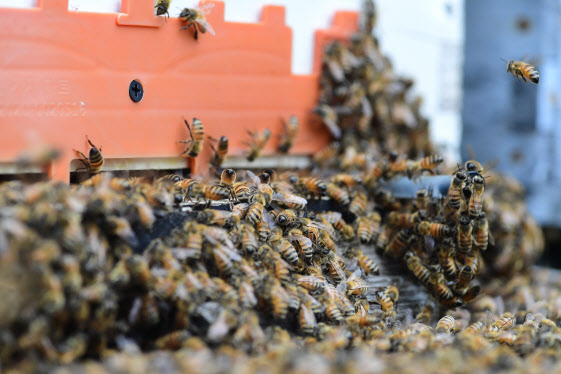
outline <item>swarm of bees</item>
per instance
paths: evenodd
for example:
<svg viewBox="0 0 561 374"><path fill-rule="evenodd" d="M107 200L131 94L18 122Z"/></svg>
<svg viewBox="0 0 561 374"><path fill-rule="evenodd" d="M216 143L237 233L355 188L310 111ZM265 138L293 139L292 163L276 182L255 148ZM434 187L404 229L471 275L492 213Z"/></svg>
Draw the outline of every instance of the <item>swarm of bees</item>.
<svg viewBox="0 0 561 374"><path fill-rule="evenodd" d="M372 31L376 18L374 5L369 1L361 29L346 46L338 41L327 47L321 80L322 92L316 111L337 140L315 155L313 170L289 171L220 169L228 151L228 138L207 139L213 149L211 164L216 176L203 179L172 174L154 180L147 178L118 178L102 171L102 152L89 140L89 157L80 154L92 177L78 186L47 182L27 185L17 181L0 184L0 291L6 302L0 309L0 363L7 366L38 359L56 365L84 359L105 360L90 364L116 371L131 367L162 371L197 371L270 370L271 366L293 371L317 371L327 364L345 370L373 372L373 363L390 371L403 371L413 362L410 353L435 352L418 367L427 368L450 355L499 369L525 356L549 362L561 346L559 290L560 277L543 271L529 283L530 267L544 246L540 231L525 210L517 184L494 174L490 179L484 166L473 159L454 169L444 197L423 187L408 199L395 198L386 183L401 178L416 180L445 167L443 158L435 153L428 139L428 122L419 114L419 100L409 100L407 93L413 82L394 75L390 62L380 52ZM201 121L196 118L190 124L185 120L190 136L184 154L197 158L206 136ZM249 159L258 157L272 134L267 128L251 134ZM286 125L278 150L284 152L291 148L299 124L293 117ZM456 359L460 372L466 362ZM160 351L139 356L139 351ZM479 283L484 274L491 281Z"/></svg>

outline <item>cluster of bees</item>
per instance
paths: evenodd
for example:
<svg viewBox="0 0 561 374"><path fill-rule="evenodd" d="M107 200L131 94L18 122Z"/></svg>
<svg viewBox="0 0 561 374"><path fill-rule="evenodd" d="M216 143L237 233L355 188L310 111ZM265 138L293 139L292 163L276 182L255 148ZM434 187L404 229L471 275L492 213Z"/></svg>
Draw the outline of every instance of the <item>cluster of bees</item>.
<svg viewBox="0 0 561 374"><path fill-rule="evenodd" d="M80 185L9 182L0 185L0 292L7 302L0 306L0 361L4 366L39 357L53 363L69 363L82 358L106 359L110 366L124 360L151 360L134 353L151 350L178 351L173 357L179 368L210 367L217 356L227 357L223 360L258 369L278 362L278 368L304 368L314 356L327 358L332 366L337 364L336 352L345 351L362 364L372 359L372 353L446 351L457 347L475 357L489 355L492 348L513 347L501 354L508 358L532 354L536 345L556 352L561 346L558 309L543 309L532 299L527 277L516 276L507 290L490 281L487 292L498 297L483 296L475 277L496 271L509 276L508 268L527 270L543 246L538 228L525 214L517 189L500 178L486 181L484 167L472 160L454 170L446 196L441 198L424 188L405 201L394 197L385 182L399 178L416 179L435 172L444 160L434 153L428 138L428 122L419 113L420 100L407 97L412 81L395 76L390 63L381 53L372 32L376 16L372 2L367 2L360 29L347 46L337 41L326 48L320 101L315 110L336 140L315 156L313 170L276 172L270 169L254 173L220 168L229 148L226 136L210 143L214 150L211 166L219 178L194 179L172 174L153 180L146 178L116 178L102 171L103 157L92 141L89 157L80 154L92 177ZM365 277L390 277L379 258L399 264L403 275L426 288L427 296L424 306L400 311L400 285L392 283L374 287ZM192 139L185 142L188 157L198 157L205 137L203 123L195 117L190 124L184 120ZM250 135L248 161L257 158L272 134L267 130ZM288 120L278 151L288 153L299 126L295 117ZM505 314L500 295L521 301L511 307L520 313ZM391 357L378 363L389 370L399 364ZM167 13L168 1L158 1L156 12L160 15ZM496 228L495 246L490 245L490 229ZM455 309L442 318L438 308ZM174 221L169 230L162 230L164 220ZM147 236L151 239L145 249L139 242ZM352 367L354 360L345 360L341 367Z"/></svg>

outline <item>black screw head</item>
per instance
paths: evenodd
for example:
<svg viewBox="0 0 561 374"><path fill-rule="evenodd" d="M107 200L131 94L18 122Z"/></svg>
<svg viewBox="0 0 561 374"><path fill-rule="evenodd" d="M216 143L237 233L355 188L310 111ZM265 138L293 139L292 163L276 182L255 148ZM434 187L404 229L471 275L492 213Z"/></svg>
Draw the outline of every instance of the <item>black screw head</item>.
<svg viewBox="0 0 561 374"><path fill-rule="evenodd" d="M132 80L129 86L129 95L132 101L135 102L139 102L142 100L144 93L143 87L141 83L137 80Z"/></svg>

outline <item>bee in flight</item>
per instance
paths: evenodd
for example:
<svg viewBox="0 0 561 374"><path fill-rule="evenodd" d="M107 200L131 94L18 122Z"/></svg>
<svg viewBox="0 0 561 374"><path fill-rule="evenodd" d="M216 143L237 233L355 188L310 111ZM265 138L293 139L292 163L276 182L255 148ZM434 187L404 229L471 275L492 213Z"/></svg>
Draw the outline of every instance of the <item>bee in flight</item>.
<svg viewBox="0 0 561 374"><path fill-rule="evenodd" d="M158 0L158 1L155 7L156 9L156 15L158 16L163 15L168 17L166 18L169 18L169 14L168 10L172 0Z"/></svg>
<svg viewBox="0 0 561 374"><path fill-rule="evenodd" d="M215 4L213 3L207 3L200 5L200 7L195 9L191 8L184 8L180 14L179 18L185 18L186 26L182 28L182 30L193 26L194 30L194 36L195 40L198 40L198 32L205 33L208 31L210 34L215 35L215 33L212 27L206 19L205 15L209 15Z"/></svg>
<svg viewBox="0 0 561 374"><path fill-rule="evenodd" d="M535 84L539 84L539 76L538 72L535 67L527 63L520 61L510 60L507 64L507 72L511 73L514 77L515 76L519 81L521 77L524 82L528 83L528 80Z"/></svg>
<svg viewBox="0 0 561 374"><path fill-rule="evenodd" d="M188 145L184 152L181 153L180 156L187 153L189 157L197 157L202 149L204 138L204 128L201 121L194 117L192 123L193 131L190 126L186 119L184 119L185 124L190 134L191 140L185 141L177 141Z"/></svg>

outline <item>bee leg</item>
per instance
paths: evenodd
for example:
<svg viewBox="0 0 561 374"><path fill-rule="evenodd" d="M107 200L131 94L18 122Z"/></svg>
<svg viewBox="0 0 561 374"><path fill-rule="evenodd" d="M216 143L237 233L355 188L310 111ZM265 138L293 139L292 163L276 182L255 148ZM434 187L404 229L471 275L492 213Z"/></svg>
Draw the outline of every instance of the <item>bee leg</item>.
<svg viewBox="0 0 561 374"><path fill-rule="evenodd" d="M194 33L194 39L197 40L198 40L198 31L197 24L195 23L193 23L194 29L195 30Z"/></svg>
<svg viewBox="0 0 561 374"><path fill-rule="evenodd" d="M185 118L184 121L189 132L191 139L193 139L192 133L189 125L187 120Z"/></svg>

